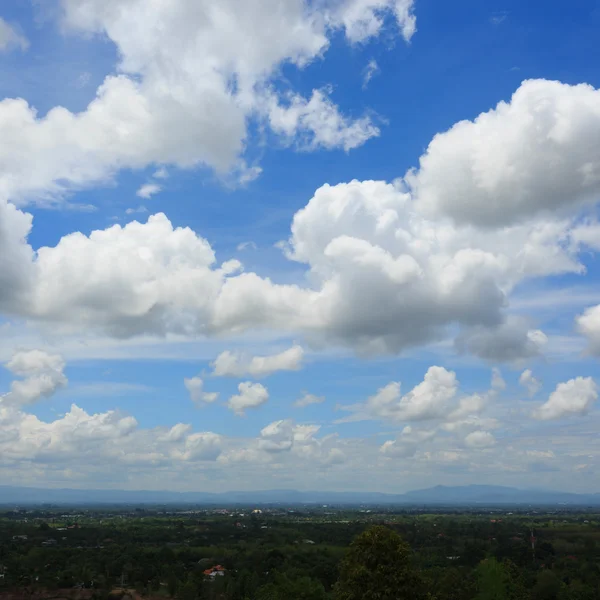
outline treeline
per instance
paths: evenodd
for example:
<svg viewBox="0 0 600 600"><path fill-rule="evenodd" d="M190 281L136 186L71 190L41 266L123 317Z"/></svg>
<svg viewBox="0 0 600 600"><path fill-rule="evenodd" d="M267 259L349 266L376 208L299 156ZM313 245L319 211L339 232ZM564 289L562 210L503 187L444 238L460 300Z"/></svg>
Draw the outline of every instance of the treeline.
<svg viewBox="0 0 600 600"><path fill-rule="evenodd" d="M359 521L323 523L303 522L259 516L250 518L182 519L166 518L112 519L102 523L26 523L0 520L0 591L35 588L49 590L83 588L100 600L122 594L124 589L134 589L144 597L186 600L399 600L589 600L600 598L598 558L599 525L575 522L555 524L551 521L534 523L535 550L531 546L531 524L471 517L398 518L397 522L375 525ZM209 574L216 565L222 568L217 574Z"/></svg>

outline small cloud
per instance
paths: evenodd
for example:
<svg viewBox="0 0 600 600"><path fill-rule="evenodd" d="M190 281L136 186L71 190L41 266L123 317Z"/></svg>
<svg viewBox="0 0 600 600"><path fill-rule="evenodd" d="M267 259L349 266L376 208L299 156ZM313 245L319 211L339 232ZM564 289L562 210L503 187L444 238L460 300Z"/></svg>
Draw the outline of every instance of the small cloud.
<svg viewBox="0 0 600 600"><path fill-rule="evenodd" d="M91 74L88 72L82 72L77 79L76 83L76 87L81 88L83 88L90 84L91 78Z"/></svg>
<svg viewBox="0 0 600 600"><path fill-rule="evenodd" d="M244 416L247 409L252 408L256 408L267 402L269 398L269 394L267 388L258 383L244 382L239 384L238 388L239 394L232 396L227 403L228 407L238 416Z"/></svg>
<svg viewBox="0 0 600 600"><path fill-rule="evenodd" d="M366 89L371 80L380 70L378 64L373 58L368 64L363 71L363 79L362 90Z"/></svg>
<svg viewBox="0 0 600 600"><path fill-rule="evenodd" d="M529 368L520 375L519 380L519 384L525 388L526 388L530 397L534 397L538 393L542 386L541 382L536 378L533 375L532 371Z"/></svg>
<svg viewBox="0 0 600 600"><path fill-rule="evenodd" d="M76 212L90 213L95 212L99 209L97 207L91 204L74 203L66 202L60 205L60 209Z"/></svg>
<svg viewBox="0 0 600 600"><path fill-rule="evenodd" d="M161 185L154 183L148 183L141 186L136 193L137 196L146 199L150 199L154 195L160 193L163 189Z"/></svg>
<svg viewBox="0 0 600 600"><path fill-rule="evenodd" d="M479 449L488 448L493 446L497 443L494 437L491 433L483 431L475 431L466 436L464 441L466 446L470 448Z"/></svg>
<svg viewBox="0 0 600 600"><path fill-rule="evenodd" d="M169 173L165 167L161 167L154 172L153 177L159 179L166 179L169 177Z"/></svg>
<svg viewBox="0 0 600 600"><path fill-rule="evenodd" d="M0 17L0 52L8 51L14 48L17 48L23 51L27 50L29 47L29 42L26 37L19 32L14 26L8 24L5 20Z"/></svg>
<svg viewBox="0 0 600 600"><path fill-rule="evenodd" d="M492 371L491 386L493 390L500 391L504 390L506 387L506 383L502 376L501 371L497 368L493 368Z"/></svg>
<svg viewBox="0 0 600 600"><path fill-rule="evenodd" d="M237 251L243 251L251 249L252 250L257 250L257 246L254 242L250 241L246 241L248 242L243 242L238 245L237 247Z"/></svg>
<svg viewBox="0 0 600 600"><path fill-rule="evenodd" d="M241 172L238 180L240 185L243 186L257 179L262 173L263 169L257 165L252 167L245 167Z"/></svg>
<svg viewBox="0 0 600 600"><path fill-rule="evenodd" d="M491 17L490 18L490 23L497 26L503 23L508 19L508 15L509 15L508 11L499 11L494 13L493 13Z"/></svg>
<svg viewBox="0 0 600 600"><path fill-rule="evenodd" d="M148 212L148 210L145 206L141 205L136 208L130 208L126 209L125 213L128 215L139 213L139 214Z"/></svg>
<svg viewBox="0 0 600 600"><path fill-rule="evenodd" d="M308 393L304 393L304 395L294 403L294 406L298 408L303 408L311 405L320 404L325 401L325 397L321 397Z"/></svg>
<svg viewBox="0 0 600 600"><path fill-rule="evenodd" d="M198 407L215 402L218 398L219 394L214 392L204 392L204 382L200 377L184 378L184 384L190 396L190 398Z"/></svg>

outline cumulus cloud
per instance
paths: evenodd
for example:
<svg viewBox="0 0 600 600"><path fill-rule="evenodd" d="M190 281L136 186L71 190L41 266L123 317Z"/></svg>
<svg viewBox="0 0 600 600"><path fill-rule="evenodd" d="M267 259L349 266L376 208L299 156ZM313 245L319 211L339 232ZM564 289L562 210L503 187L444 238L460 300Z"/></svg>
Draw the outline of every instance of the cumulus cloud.
<svg viewBox="0 0 600 600"><path fill-rule="evenodd" d="M527 369L520 375L519 380L519 384L525 388L526 388L530 397L534 396L538 393L542 386L541 382L535 377L530 369Z"/></svg>
<svg viewBox="0 0 600 600"><path fill-rule="evenodd" d="M406 426L395 440L387 440L380 448L380 452L386 456L396 458L412 458L417 452L417 450L422 449L424 444L432 440L436 434L435 430L415 430L410 426Z"/></svg>
<svg viewBox="0 0 600 600"><path fill-rule="evenodd" d="M26 51L29 46L29 41L12 26L1 17L0 18L0 53L6 51L16 48Z"/></svg>
<svg viewBox="0 0 600 600"><path fill-rule="evenodd" d="M388 16L393 15L404 38L408 43L416 31L416 18L414 14L414 0L342 0L334 10L331 17L334 21L340 21L344 28L347 38L354 43L364 42L370 38L378 35Z"/></svg>
<svg viewBox="0 0 600 600"><path fill-rule="evenodd" d="M456 346L459 351L468 352L489 361L504 361L509 362L518 361L540 355L547 342L547 337L541 330L529 330L524 323L517 319L511 318L497 327L491 327L479 326L466 329L456 338Z"/></svg>
<svg viewBox="0 0 600 600"><path fill-rule="evenodd" d="M298 408L304 408L311 405L320 404L325 401L325 397L319 396L312 394L308 393L304 393L303 396L294 402L294 406Z"/></svg>
<svg viewBox="0 0 600 600"><path fill-rule="evenodd" d="M249 382L241 382L238 387L239 394L232 396L228 402L228 406L237 416L244 416L246 410L250 408L256 408L266 403L269 398L268 389L261 384Z"/></svg>
<svg viewBox="0 0 600 600"><path fill-rule="evenodd" d="M337 436L316 437L320 430L320 426L308 424L298 424L290 419L283 419L271 423L262 429L259 436L243 448L228 452L220 459L224 462L249 462L258 463L273 460L310 460L312 465L319 465L325 467L342 464L346 461L347 457L344 451L336 445Z"/></svg>
<svg viewBox="0 0 600 600"><path fill-rule="evenodd" d="M0 409L0 462L54 464L84 465L87 469L100 466L107 463L128 466L140 465L157 466L181 462L214 461L221 450L221 437L212 433L190 433L190 427L180 423L171 428L140 429L135 418L113 411L91 415L74 404L64 416L50 422L41 421L36 416L15 410Z"/></svg>
<svg viewBox="0 0 600 600"><path fill-rule="evenodd" d="M260 437L258 441L258 447L267 452L281 452L291 450L294 439L294 423L290 420L281 420L272 423L261 430Z"/></svg>
<svg viewBox="0 0 600 600"><path fill-rule="evenodd" d="M404 37L409 40L415 29L411 0L366 2L327 0L317 5L306 0L247 0L241 9L239 0L221 0L217 11L212 0L174 0L150 11L142 0L124 3L119 0L66 0L61 3L63 29L71 32L103 35L115 45L119 59L115 74L108 75L85 110L75 113L58 106L39 117L35 108L22 99L6 99L0 102L0 137L6 150L0 153L0 196L18 201L54 201L67 191L107 180L123 168L139 169L155 164L190 168L204 164L222 174L234 170L251 141L247 124L273 125L273 132L292 144L295 134L301 138L300 148L354 148L379 132L367 116L354 119L343 115L324 92L317 90L305 98L281 85L281 67L285 64L300 68L323 57L334 34L343 29L351 42L377 35L379 27L364 27L365 19L380 22L380 14L394 14ZM27 43L1 20L0 25L0 48ZM243 170L242 177L259 172ZM282 119L277 113L277 106L286 116Z"/></svg>
<svg viewBox="0 0 600 600"><path fill-rule="evenodd" d="M529 80L522 83L509 102L500 102L496 108L481 114L473 121L461 121L446 132L436 136L421 159L419 170L408 174L407 179L417 196L420 208L428 215L446 215L460 223L470 223L490 227L514 224L538 214L547 214L596 200L600 191L600 147L597 142L600 132L600 91L586 84L572 86L555 81Z"/></svg>
<svg viewBox="0 0 600 600"><path fill-rule="evenodd" d="M534 418L541 420L549 420L578 415L584 415L589 411L598 398L598 390L597 385L591 377L578 377L567 382L558 384L554 392L551 393L549 399L533 413Z"/></svg>
<svg viewBox="0 0 600 600"><path fill-rule="evenodd" d="M75 233L62 237L56 246L34 250L26 243L32 224L31 216L0 199L0 308L3 312L51 325L54 329L105 333L120 339L139 335L192 336L232 335L259 329L302 335L312 344L349 346L361 354L396 353L437 340L458 329L457 347L491 361L514 361L541 353L546 335L505 313L511 293L518 284L533 278L585 271L577 256L584 242L578 231L577 215L554 217L545 215L494 229L449 220L441 207L436 215L424 216L421 188L408 189L405 182L355 181L318 189L305 207L295 214L285 249L287 258L306 266L306 282L284 285L245 270L239 261L218 262L210 244L190 228L175 228L164 214L153 215L144 223L134 222L86 234ZM559 88L566 97L576 99L590 90L566 85ZM570 146L558 145L554 150L569 155L561 158L565 169L576 168L569 157ZM565 113L570 129L578 129L583 112ZM89 0L90 13L81 13L78 18L95 20L95 4ZM428 171L427 161L422 161L421 171ZM477 129L467 128L476 137Z"/></svg>
<svg viewBox="0 0 600 600"><path fill-rule="evenodd" d="M141 465L156 465L216 459L221 450L221 437L212 433L193 433L190 425L179 423L170 428L141 429L134 417L113 410L91 415L74 403L67 413L53 421L47 422L25 411L26 406L43 396L49 396L68 382L62 371L66 365L61 357L38 350L17 352L5 366L16 376L24 379L12 382L10 393L0 397L0 468L6 464L16 465L37 463L51 467L58 465L83 465L88 468L104 464Z"/></svg>
<svg viewBox="0 0 600 600"><path fill-rule="evenodd" d="M42 398L54 395L58 390L67 386L68 381L63 372L65 364L61 356L50 354L40 350L18 351L5 366L9 371L23 379L12 381L10 393L0 397L0 405L8 406L13 405L19 406L33 404Z"/></svg>
<svg viewBox="0 0 600 600"><path fill-rule="evenodd" d="M422 382L417 385L405 395L401 395L401 383L393 382L382 388L365 403L342 408L355 413L351 416L340 420L340 422L369 419L377 419L399 421L436 419L441 417L449 412L450 401L456 396L458 389L458 384L455 373L441 367L434 366L429 368Z"/></svg>
<svg viewBox="0 0 600 600"><path fill-rule="evenodd" d="M394 186L383 182L354 182L320 188L307 206L295 215L287 251L289 259L307 264L311 286L280 284L244 270L238 260L218 264L211 245L189 228L174 228L164 214L151 215L145 223L134 222L93 232L88 236L76 232L61 238L56 246L41 248L35 253L26 241L31 228L31 216L6 203L0 203L0 308L5 312L74 330L99 331L120 338L142 335L203 335L232 334L260 328L303 334L319 343L350 345L362 353L396 352L443 337L452 323L465 327L465 348L492 358L500 354L489 350L497 331L513 332L510 322L502 329L507 294L521 279L553 273L580 272L574 249L564 244L565 228L545 227L520 225L487 235L424 221L413 212L411 197ZM542 335L520 332L511 348L538 348ZM504 350L500 357L509 358L511 353Z"/></svg>
<svg viewBox="0 0 600 600"><path fill-rule="evenodd" d="M136 195L144 199L148 199L162 191L162 186L158 184L154 183L145 183L137 190Z"/></svg>
<svg viewBox="0 0 600 600"><path fill-rule="evenodd" d="M598 305L587 309L583 314L578 316L576 320L577 330L588 339L588 348L590 353L596 355L600 355L600 305Z"/></svg>
<svg viewBox="0 0 600 600"><path fill-rule="evenodd" d="M190 399L196 404L200 406L217 401L219 394L217 393L209 393L204 391L204 382L200 377L184 378L184 384L190 396Z"/></svg>
<svg viewBox="0 0 600 600"><path fill-rule="evenodd" d="M379 128L375 126L368 115L355 120L349 119L341 115L337 107L329 98L329 90L313 90L310 100L294 93L288 96L283 104L278 98L271 98L267 101L269 122L272 129L290 143L295 143L301 150L315 150L319 148L331 149L342 148L347 151L362 145L370 138L379 136L380 132Z"/></svg>
<svg viewBox="0 0 600 600"><path fill-rule="evenodd" d="M253 357L245 355L239 352L236 353L228 351L221 353L212 364L213 370L212 375L222 377L234 377L238 378L246 376L251 376L255 378L259 378L266 377L276 372L283 371L295 371L300 370L302 361L304 354L302 347L296 345L278 354L269 356L257 356Z"/></svg>
<svg viewBox="0 0 600 600"><path fill-rule="evenodd" d="M471 433L466 436L464 442L467 447L472 448L476 448L481 449L491 447L495 445L496 441L494 437L491 433L483 431L476 431Z"/></svg>

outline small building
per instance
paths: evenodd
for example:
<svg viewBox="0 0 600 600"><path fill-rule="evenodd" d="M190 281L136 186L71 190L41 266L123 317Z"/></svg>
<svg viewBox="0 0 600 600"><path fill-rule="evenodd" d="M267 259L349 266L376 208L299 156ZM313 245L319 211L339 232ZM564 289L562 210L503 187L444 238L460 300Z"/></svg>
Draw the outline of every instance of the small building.
<svg viewBox="0 0 600 600"><path fill-rule="evenodd" d="M205 570L203 573L206 578L213 580L217 577L221 577L225 575L226 570L222 565L217 565L213 567Z"/></svg>

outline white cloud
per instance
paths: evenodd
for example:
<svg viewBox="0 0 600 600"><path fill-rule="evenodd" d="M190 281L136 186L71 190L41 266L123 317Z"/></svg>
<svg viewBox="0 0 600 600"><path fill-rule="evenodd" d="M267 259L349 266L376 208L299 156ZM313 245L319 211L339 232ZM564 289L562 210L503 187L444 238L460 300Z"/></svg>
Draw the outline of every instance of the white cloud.
<svg viewBox="0 0 600 600"><path fill-rule="evenodd" d="M514 94L510 102L500 102L496 108L480 115L473 121L462 121L446 132L436 136L420 160L420 170L407 176L418 198L420 208L431 216L446 215L461 223L472 223L490 227L514 224L538 214L547 214L596 200L600 191L600 146L597 142L600 135L600 91L584 84L574 86L548 80L527 80Z"/></svg>
<svg viewBox="0 0 600 600"><path fill-rule="evenodd" d="M356 120L352 120L341 115L337 107L329 98L329 90L313 90L311 98L307 99L297 94L290 94L282 104L277 97L270 97L267 106L270 127L290 143L295 143L301 150L314 150L320 148L330 149L341 148L348 151L362 145L370 138L379 136L380 132L379 128L374 125L370 117L366 116Z"/></svg>
<svg viewBox="0 0 600 600"><path fill-rule="evenodd" d="M184 384L190 395L190 399L199 406L217 401L219 394L217 393L208 393L204 391L204 382L200 377L184 378Z"/></svg>
<svg viewBox="0 0 600 600"><path fill-rule="evenodd" d="M565 383L558 384L554 392L551 393L548 401L538 408L533 414L534 418L542 420L546 420L559 419L565 417L577 415L584 415L589 411L598 398L598 389L596 384L592 378L577 377Z"/></svg>
<svg viewBox="0 0 600 600"><path fill-rule="evenodd" d="M387 440L380 448L380 452L385 456L397 458L409 458L414 457L418 450L423 450L425 444L431 441L436 435L436 431L425 430L419 431L414 429L410 426L406 426L398 437L394 440Z"/></svg>
<svg viewBox="0 0 600 600"><path fill-rule="evenodd" d="M129 215L136 214L143 214L148 212L147 208L145 206L141 205L136 208L129 208L125 210L125 214Z"/></svg>
<svg viewBox="0 0 600 600"><path fill-rule="evenodd" d="M161 192L163 188L161 185L154 183L145 183L137 190L136 195L144 199L149 199L153 196Z"/></svg>
<svg viewBox="0 0 600 600"><path fill-rule="evenodd" d="M0 53L14 48L18 48L22 50L27 50L29 46L29 41L12 26L1 17L0 18Z"/></svg>
<svg viewBox="0 0 600 600"><path fill-rule="evenodd" d="M362 88L366 89L372 79L379 71L379 67L375 59L371 59L367 65L363 72L363 83Z"/></svg>
<svg viewBox="0 0 600 600"><path fill-rule="evenodd" d="M261 430L258 445L259 449L272 453L288 451L292 448L294 440L294 423L290 420L282 420L271 423Z"/></svg>
<svg viewBox="0 0 600 600"><path fill-rule="evenodd" d="M273 121L276 134L281 134L290 144L295 133L302 138L300 148L354 148L379 132L366 117L348 118L319 90L304 99L288 87L281 74L283 64L302 68L324 56L331 37L344 28L350 41L356 41L357 19L377 11L395 12L403 36L407 39L415 32L411 1L372 2L355 16L348 2L328 0L317 5L307 0L246 0L241 8L239 0L221 0L216 12L213 0L174 0L148 11L144 0L64 0L61 4L63 30L67 32L103 35L114 44L119 60L114 74L107 76L86 109L76 114L58 105L39 118L35 108L22 99L6 99L0 103L0 137L6 150L0 153L0 197L19 202L54 202L66 192L108 180L120 169L138 169L153 165L191 168L202 165L215 169L221 176L234 169L250 145L248 126L253 123L261 127ZM282 108L294 125L283 128L269 106L291 100L294 107ZM2 20L1 44L25 44L25 40L14 35ZM247 181L260 173L260 167L254 166L239 173Z"/></svg>
<svg viewBox="0 0 600 600"><path fill-rule="evenodd" d="M166 179L169 177L169 173L167 169L165 167L161 167L153 173L153 177L157 179Z"/></svg>
<svg viewBox="0 0 600 600"><path fill-rule="evenodd" d="M520 375L519 380L519 384L525 388L526 388L530 397L534 397L538 393L542 386L541 382L535 377L530 369L527 369Z"/></svg>
<svg viewBox="0 0 600 600"><path fill-rule="evenodd" d="M245 242L239 243L236 249L239 251L243 251L251 249L252 250L256 250L257 248L256 242L249 241Z"/></svg>
<svg viewBox="0 0 600 600"><path fill-rule="evenodd" d="M349 346L361 354L396 353L446 337L450 331L459 331L457 346L489 360L515 361L541 352L546 335L506 313L510 294L518 284L534 278L585 271L577 256L582 242L577 216L540 217L497 229L454 223L439 214L428 219L419 211L424 198L411 196L403 182L355 181L334 186L324 185L294 218L286 250L288 258L306 266L306 282L284 285L246 271L237 260L218 264L211 244L188 228L175 228L163 214L152 215L146 223L131 223L93 232L88 236L76 232L60 239L56 246L33 250L26 242L32 223L31 217L11 204L0 200L0 308L3 313L37 321L61 333L65 331L108 334L120 339L135 336L216 336L260 329L306 337L308 343L324 346ZM559 87L569 97L588 96L589 89ZM567 113L576 129L578 113ZM554 151L568 151L570 147L558 145ZM475 137L478 129L466 128ZM567 169L570 158L562 157Z"/></svg>
<svg viewBox="0 0 600 600"><path fill-rule="evenodd" d="M69 411L63 417L51 422L40 421L36 416L14 410L3 410L0 406L0 464L39 463L50 469L64 464L90 471L110 463L112 469L116 463L125 468L129 466L149 466L174 465L180 462L214 461L221 452L222 438L214 433L190 433L191 429L188 425L178 424L171 428L140 429L134 417L123 415L115 411L91 415L76 405L72 405Z"/></svg>
<svg viewBox="0 0 600 600"><path fill-rule="evenodd" d="M232 396L228 402L228 406L237 416L243 416L248 408L256 408L266 403L269 398L269 394L267 388L258 383L247 382L243 382L238 385L239 394Z"/></svg>
<svg viewBox="0 0 600 600"><path fill-rule="evenodd" d="M585 309L585 312L577 317L576 322L578 331L588 339L588 348L589 352L595 355L600 355L600 305Z"/></svg>
<svg viewBox="0 0 600 600"><path fill-rule="evenodd" d="M0 406L19 406L32 404L45 397L50 397L60 389L67 386L68 381L63 372L65 364L61 356L49 354L40 350L21 351L14 354L12 358L5 366L9 371L23 379L12 381L11 390L8 394L0 397Z"/></svg>
<svg viewBox="0 0 600 600"><path fill-rule="evenodd" d="M311 405L320 404L325 401L325 397L319 396L314 395L309 393L304 393L303 396L294 402L294 406L298 408L304 408Z"/></svg>
<svg viewBox="0 0 600 600"><path fill-rule="evenodd" d="M377 419L398 421L422 420L439 418L449 413L450 401L456 396L458 389L458 384L455 373L447 370L442 367L431 366L425 375L424 380L403 396L401 392L401 383L393 382L382 388L365 403L343 408L354 413L351 417L344 418L339 422L368 419Z"/></svg>
<svg viewBox="0 0 600 600"><path fill-rule="evenodd" d="M491 433L483 431L476 431L471 433L466 436L464 441L466 446L472 448L476 448L481 449L491 447L495 445L496 441L494 437Z"/></svg>
<svg viewBox="0 0 600 600"><path fill-rule="evenodd" d="M342 0L333 12L333 19L342 23L347 37L353 43L365 42L370 38L378 35L384 24L386 17L393 16L404 38L408 43L416 31L416 19L414 15L414 0Z"/></svg>
<svg viewBox="0 0 600 600"><path fill-rule="evenodd" d="M212 364L214 376L225 377L233 377L240 378L248 375L257 378L263 378L280 371L295 371L300 370L302 361L304 354L302 347L296 345L278 354L269 356L259 356L251 357L238 352L237 353L226 351L220 354Z"/></svg>
<svg viewBox="0 0 600 600"><path fill-rule="evenodd" d="M487 349L486 327L496 336L509 290L524 278L564 272L580 272L574 249L564 245L565 227L543 226L517 226L486 234L421 220L412 210L410 196L383 182L356 182L323 187L293 221L288 258L307 264L311 286L281 285L252 273L240 273L241 263L228 261L218 267L211 245L188 228L175 228L163 214L152 215L146 223L133 222L84 235L76 233L61 238L57 246L40 248L36 254L25 241L31 228L31 216L0 201L0 307L3 311L53 325L54 329L107 333L119 339L139 335L213 335L265 328L277 331L304 334L320 343L348 345L363 353L396 352L443 337L450 324L457 323L467 330L467 349L492 356ZM539 346L538 334L531 332L517 338L529 346ZM519 345L511 345L519 356L524 355Z"/></svg>

